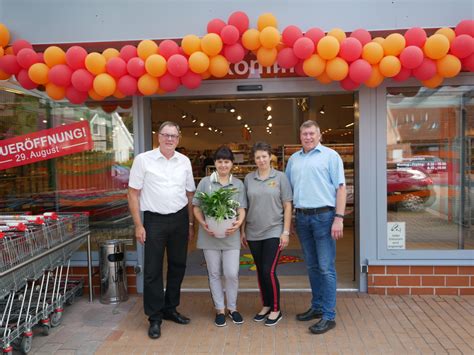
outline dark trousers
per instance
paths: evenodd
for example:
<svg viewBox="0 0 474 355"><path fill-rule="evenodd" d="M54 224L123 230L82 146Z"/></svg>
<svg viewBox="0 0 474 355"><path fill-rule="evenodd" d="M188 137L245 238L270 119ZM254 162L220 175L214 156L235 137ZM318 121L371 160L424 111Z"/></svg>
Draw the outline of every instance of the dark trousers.
<svg viewBox="0 0 474 355"><path fill-rule="evenodd" d="M163 215L146 211L144 214L144 227L146 231L144 270L144 310L150 321L161 321L163 313L174 311L180 302L180 293L181 283L185 275L189 229L189 220L187 206L174 214ZM164 292L163 277L163 262L165 250L167 254L168 269L167 273L166 292Z"/></svg>
<svg viewBox="0 0 474 355"><path fill-rule="evenodd" d="M270 307L272 311L280 311L280 288L279 281L276 274L276 270L281 252L279 238L269 238L269 239L258 241L248 241L249 246L257 269L258 280L262 301L264 307Z"/></svg>

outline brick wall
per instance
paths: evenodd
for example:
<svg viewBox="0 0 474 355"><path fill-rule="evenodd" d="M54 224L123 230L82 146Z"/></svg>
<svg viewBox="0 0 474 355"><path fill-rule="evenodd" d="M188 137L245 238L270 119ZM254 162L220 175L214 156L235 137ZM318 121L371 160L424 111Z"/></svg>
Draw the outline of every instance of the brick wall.
<svg viewBox="0 0 474 355"><path fill-rule="evenodd" d="M79 277L83 278L84 282L84 295L87 295L89 291L88 282L88 272L87 267L71 267L70 272L71 276L75 277ZM133 267L129 266L126 268L127 278L128 294L137 294L136 283L136 275L134 271ZM99 267L92 267L92 280L94 295L99 296L100 294L100 290Z"/></svg>
<svg viewBox="0 0 474 355"><path fill-rule="evenodd" d="M474 295L474 266L369 266L368 271L368 294L393 295Z"/></svg>

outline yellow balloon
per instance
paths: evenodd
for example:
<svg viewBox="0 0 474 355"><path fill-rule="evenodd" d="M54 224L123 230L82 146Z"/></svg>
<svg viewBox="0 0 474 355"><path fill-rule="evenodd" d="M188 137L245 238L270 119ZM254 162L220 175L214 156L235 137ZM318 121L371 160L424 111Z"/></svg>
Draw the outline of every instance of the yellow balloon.
<svg viewBox="0 0 474 355"><path fill-rule="evenodd" d="M159 87L159 82L157 78L148 74L144 74L139 78L137 86L138 86L138 90L144 95L152 95L156 93Z"/></svg>
<svg viewBox="0 0 474 355"><path fill-rule="evenodd" d="M349 66L346 61L339 57L329 60L326 64L326 69L325 69L327 74L330 79L337 81L343 80L347 75L349 70Z"/></svg>
<svg viewBox="0 0 474 355"><path fill-rule="evenodd" d="M66 64L66 56L64 51L60 48L56 46L49 46L44 52L44 61L46 65L50 68L51 68L56 65L61 64Z"/></svg>
<svg viewBox="0 0 474 355"><path fill-rule="evenodd" d="M450 78L455 76L458 75L461 70L461 62L456 56L449 54L446 55L446 56L436 61L437 69L437 71L440 76L446 78Z"/></svg>
<svg viewBox="0 0 474 355"><path fill-rule="evenodd" d="M258 30L254 29L247 29L242 36L242 43L245 48L252 51L257 49L261 46L260 39L259 40L260 33Z"/></svg>
<svg viewBox="0 0 474 355"><path fill-rule="evenodd" d="M379 65L379 69L381 74L386 77L391 77L395 76L400 72L401 68L401 63L399 59L395 56L386 56L380 61Z"/></svg>
<svg viewBox="0 0 474 355"><path fill-rule="evenodd" d="M104 56L99 53L95 52L94 52L87 54L85 61L85 65L88 71L94 75L98 75L106 72L106 60ZM110 96L108 95L103 95L106 96Z"/></svg>
<svg viewBox="0 0 474 355"><path fill-rule="evenodd" d="M55 85L52 83L47 83L45 86L46 94L47 92L48 96L54 100L62 100L65 96L66 92L66 88L64 87L59 86Z"/></svg>
<svg viewBox="0 0 474 355"><path fill-rule="evenodd" d="M277 59L278 51L274 48L269 49L267 48L262 47L258 49L257 54L257 60L261 65L265 67L269 67L273 65Z"/></svg>
<svg viewBox="0 0 474 355"><path fill-rule="evenodd" d="M0 80L8 80L11 76L11 75L6 73L2 70L0 68Z"/></svg>
<svg viewBox="0 0 474 355"><path fill-rule="evenodd" d="M450 47L449 41L447 37L441 34L434 34L427 39L423 48L425 55L430 58L435 60L443 58L448 52Z"/></svg>
<svg viewBox="0 0 474 355"><path fill-rule="evenodd" d="M183 39L181 43L181 46L186 55L190 55L194 53L194 52L201 51L201 39L197 36L192 34L190 35L186 35Z"/></svg>
<svg viewBox="0 0 474 355"><path fill-rule="evenodd" d="M323 72L322 74L316 77L316 78L320 83L324 84L328 84L332 82L332 79L328 76L326 72Z"/></svg>
<svg viewBox="0 0 474 355"><path fill-rule="evenodd" d="M444 27L439 29L434 33L443 35L447 37L450 43L455 39L456 35L454 30L448 27Z"/></svg>
<svg viewBox="0 0 474 355"><path fill-rule="evenodd" d="M205 53L209 56L215 56L220 53L223 47L223 43L222 40L219 35L218 35L214 33L209 33L204 36L201 41L201 47L204 53Z"/></svg>
<svg viewBox="0 0 474 355"><path fill-rule="evenodd" d="M94 79L93 84L93 88L96 93L101 96L105 97L113 95L116 89L116 82L114 78L110 75L106 73L104 73L97 75Z"/></svg>
<svg viewBox="0 0 474 355"><path fill-rule="evenodd" d="M35 83L44 85L45 84L49 82L48 76L49 68L46 64L42 63L35 63L29 68L28 73L29 78Z"/></svg>
<svg viewBox="0 0 474 355"><path fill-rule="evenodd" d="M326 65L326 61L316 54L315 54L303 61L303 70L307 76L312 77L317 77L323 74L325 70Z"/></svg>
<svg viewBox="0 0 474 355"><path fill-rule="evenodd" d="M200 51L196 51L198 52L195 52L190 56L188 61L191 72L192 71L195 73L200 74L205 73L208 69L210 64L210 60L208 56L204 53Z"/></svg>
<svg viewBox="0 0 474 355"><path fill-rule="evenodd" d="M269 27L273 27L277 28L278 27L278 23L276 18L273 14L269 13L264 13L258 17L257 23L257 27L259 31L262 31L264 28Z"/></svg>
<svg viewBox="0 0 474 355"><path fill-rule="evenodd" d="M372 65L380 62L384 55L384 50L381 44L380 44L376 42L370 42L363 46L362 57L364 59Z"/></svg>
<svg viewBox="0 0 474 355"><path fill-rule="evenodd" d="M167 69L167 63L166 59L162 56L158 54L152 54L146 59L145 64L145 68L148 74L155 77L160 77L165 74L165 73Z"/></svg>
<svg viewBox="0 0 474 355"><path fill-rule="evenodd" d="M0 23L0 47L5 47L8 45L10 38L10 34L8 29L4 24Z"/></svg>
<svg viewBox="0 0 474 355"><path fill-rule="evenodd" d="M116 98L121 99L126 97L125 94L124 94L117 88L114 93L113 96Z"/></svg>
<svg viewBox="0 0 474 355"><path fill-rule="evenodd" d="M89 97L96 101L100 101L104 100L105 97L100 95L92 88L88 91L88 93Z"/></svg>
<svg viewBox="0 0 474 355"><path fill-rule="evenodd" d="M321 58L325 59L326 60L330 60L336 57L339 52L340 48L340 46L339 42L336 37L330 36L325 36L318 42L317 47L317 52Z"/></svg>
<svg viewBox="0 0 474 355"><path fill-rule="evenodd" d="M150 40L143 40L138 44L137 49L138 56L145 61L150 55L157 54L158 52L158 46L154 41Z"/></svg>
<svg viewBox="0 0 474 355"><path fill-rule="evenodd" d="M117 49L113 48L107 48L107 49L103 51L102 56L106 59L107 63L111 58L118 57L120 53L119 52Z"/></svg>
<svg viewBox="0 0 474 355"><path fill-rule="evenodd" d="M202 79L205 80L211 77L211 73L207 70L205 72L201 73L200 74Z"/></svg>
<svg viewBox="0 0 474 355"><path fill-rule="evenodd" d="M383 43L385 39L382 37L375 37L377 38L373 38L372 41L373 42L377 43L381 45L383 45Z"/></svg>
<svg viewBox="0 0 474 355"><path fill-rule="evenodd" d="M384 78L384 77L380 72L379 67L376 63L375 65L372 65L372 70L371 75L367 81L365 83L366 86L370 88L374 88L378 86L383 82Z"/></svg>
<svg viewBox="0 0 474 355"><path fill-rule="evenodd" d="M405 47L406 43L404 36L398 33L393 33L388 36L385 39L382 44L384 51L385 56L391 55L396 56L398 56L402 51Z"/></svg>
<svg viewBox="0 0 474 355"><path fill-rule="evenodd" d="M432 79L424 80L422 82L423 86L430 88L435 88L439 86L440 86L443 81L443 77L438 74L431 78Z"/></svg>
<svg viewBox="0 0 474 355"><path fill-rule="evenodd" d="M331 29L327 34L328 36L332 36L336 38L339 42L340 43L346 38L346 34L345 33L342 29L338 28L333 28L335 29Z"/></svg>
<svg viewBox="0 0 474 355"><path fill-rule="evenodd" d="M221 55L217 55L215 56L210 58L209 71L212 76L219 78L223 77L227 75L229 70L229 63L225 57Z"/></svg>
<svg viewBox="0 0 474 355"><path fill-rule="evenodd" d="M265 48L269 49L274 48L279 44L280 40L280 32L274 27L265 27L260 33L259 38L261 45Z"/></svg>

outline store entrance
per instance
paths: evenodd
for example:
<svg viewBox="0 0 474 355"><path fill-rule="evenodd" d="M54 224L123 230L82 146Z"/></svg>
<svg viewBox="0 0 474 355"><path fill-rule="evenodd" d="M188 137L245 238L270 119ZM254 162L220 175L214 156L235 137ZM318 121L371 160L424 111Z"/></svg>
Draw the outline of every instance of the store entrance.
<svg viewBox="0 0 474 355"><path fill-rule="evenodd" d="M354 95L345 93L320 95L232 98L180 99L156 99L151 101L153 149L158 146L158 129L161 123L168 120L177 122L181 126L182 136L178 150L191 159L196 185L202 177L210 174L214 170L212 155L216 148L224 144L232 148L235 158L233 175L243 180L246 174L254 170L255 166L250 151L253 144L258 141L264 141L272 145L274 167L284 172L289 156L300 149L299 127L302 122L309 119L316 120L320 126L322 135L322 143L339 152L344 162L348 194L344 234L344 238L337 242L336 266L338 274L338 289L352 290L357 288L355 263L356 259L356 244L354 201ZM289 246L282 254L277 271L282 289L308 289L309 285L303 254L297 235L292 227ZM207 273L204 258L201 250L196 249L194 240L189 246L187 271L183 284L184 289L208 289ZM244 248L241 252L240 289L257 289L255 267L249 250Z"/></svg>

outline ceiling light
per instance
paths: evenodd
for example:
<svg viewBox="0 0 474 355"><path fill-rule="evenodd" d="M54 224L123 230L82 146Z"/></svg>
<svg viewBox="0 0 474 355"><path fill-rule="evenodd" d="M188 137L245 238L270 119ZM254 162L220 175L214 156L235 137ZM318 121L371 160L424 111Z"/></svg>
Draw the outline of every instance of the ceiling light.
<svg viewBox="0 0 474 355"><path fill-rule="evenodd" d="M250 132L248 133L252 133L252 130L251 129L247 130Z"/></svg>
<svg viewBox="0 0 474 355"><path fill-rule="evenodd" d="M350 127L354 125L354 122L353 122L351 123L350 123L345 126L346 128Z"/></svg>
<svg viewBox="0 0 474 355"><path fill-rule="evenodd" d="M83 121L85 119L82 117L81 116L80 121Z"/></svg>
<svg viewBox="0 0 474 355"><path fill-rule="evenodd" d="M265 110L268 112L272 111L272 109L271 105L267 104L266 103Z"/></svg>
<svg viewBox="0 0 474 355"><path fill-rule="evenodd" d="M47 120L44 120L41 122L46 123L47 123Z"/></svg>
<svg viewBox="0 0 474 355"><path fill-rule="evenodd" d="M200 125L200 127L204 127L204 123L202 122L198 125Z"/></svg>
<svg viewBox="0 0 474 355"><path fill-rule="evenodd" d="M192 123L194 123L198 120L194 117L193 116Z"/></svg>
<svg viewBox="0 0 474 355"><path fill-rule="evenodd" d="M322 105L319 111L320 114L325 114L325 105Z"/></svg>
<svg viewBox="0 0 474 355"><path fill-rule="evenodd" d="M228 110L232 113L233 113L237 110L233 107L232 107Z"/></svg>
<svg viewBox="0 0 474 355"><path fill-rule="evenodd" d="M186 112L185 114L184 112L181 117L183 118L181 119L185 119L187 116Z"/></svg>
<svg viewBox="0 0 474 355"><path fill-rule="evenodd" d="M266 119L268 121L272 119L272 115L268 115Z"/></svg>
<svg viewBox="0 0 474 355"><path fill-rule="evenodd" d="M198 134L197 130L196 132L195 130L194 135L197 136Z"/></svg>
<svg viewBox="0 0 474 355"><path fill-rule="evenodd" d="M218 131L218 129L215 129L214 132L217 133Z"/></svg>
<svg viewBox="0 0 474 355"><path fill-rule="evenodd" d="M156 131L152 131L152 134L156 134Z"/></svg>
<svg viewBox="0 0 474 355"><path fill-rule="evenodd" d="M244 124L244 127L247 128L248 126L248 124Z"/></svg>
<svg viewBox="0 0 474 355"><path fill-rule="evenodd" d="M209 131L212 131L212 127L210 125L208 128Z"/></svg>
<svg viewBox="0 0 474 355"><path fill-rule="evenodd" d="M270 124L269 122L268 127L272 127L273 126L271 122Z"/></svg>
<svg viewBox="0 0 474 355"><path fill-rule="evenodd" d="M240 121L242 119L241 115L239 115L235 118Z"/></svg>

